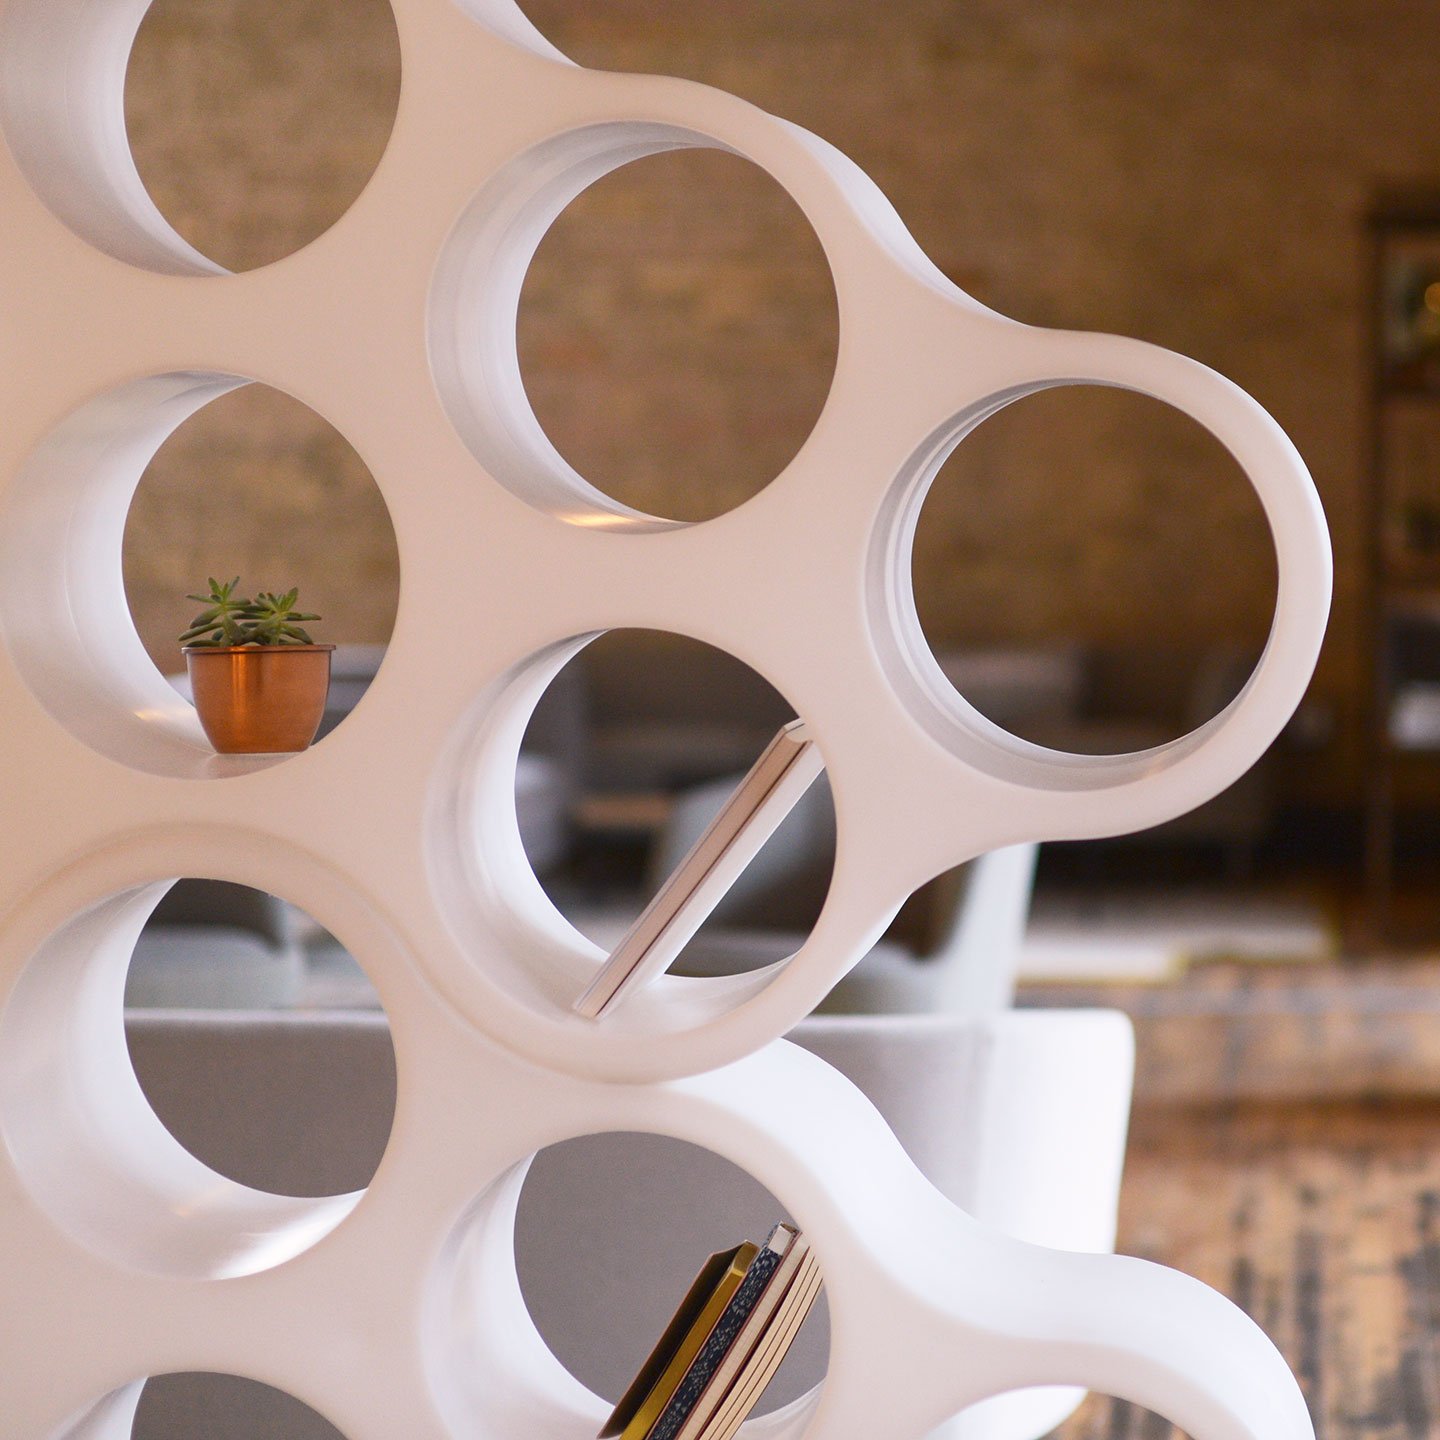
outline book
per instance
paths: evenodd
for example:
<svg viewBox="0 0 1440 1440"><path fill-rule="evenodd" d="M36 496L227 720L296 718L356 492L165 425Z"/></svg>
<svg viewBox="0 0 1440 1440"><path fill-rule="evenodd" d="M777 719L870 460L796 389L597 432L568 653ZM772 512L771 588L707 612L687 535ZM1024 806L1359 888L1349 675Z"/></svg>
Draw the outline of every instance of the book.
<svg viewBox="0 0 1440 1440"><path fill-rule="evenodd" d="M823 769L821 756L804 721L798 719L782 727L712 821L629 930L573 1006L577 1014L596 1020L635 990L666 970Z"/></svg>
<svg viewBox="0 0 1440 1440"><path fill-rule="evenodd" d="M790 1226L777 1224L771 1231L760 1254L732 1304L706 1338L684 1377L647 1436L647 1440L675 1440L717 1371L723 1364L760 1309L797 1237L797 1232Z"/></svg>
<svg viewBox="0 0 1440 1440"><path fill-rule="evenodd" d="M757 1403L787 1354L822 1287L821 1276L812 1256L807 1272L792 1287L793 1300L779 1315L759 1350L744 1367L717 1414L701 1433L701 1440L730 1440Z"/></svg>
<svg viewBox="0 0 1440 1440"><path fill-rule="evenodd" d="M602 1440L717 1440L734 1432L756 1404L787 1352L821 1288L820 1271L811 1247L793 1226L777 1223L763 1245L748 1244L711 1256L635 1379L600 1432Z"/></svg>
<svg viewBox="0 0 1440 1440"><path fill-rule="evenodd" d="M645 1440L683 1380L704 1342L734 1298L759 1252L759 1247L749 1242L729 1251L712 1255L694 1281L662 1336L599 1434L601 1440Z"/></svg>
<svg viewBox="0 0 1440 1440"><path fill-rule="evenodd" d="M707 1382L674 1440L705 1440L715 1419L737 1387L743 1387L766 1355L765 1341L773 1339L776 1329L784 1327L792 1310L800 1303L801 1289L818 1270L809 1242L796 1234L785 1256L735 1340ZM788 1342L781 1351L780 1359L788 1349Z"/></svg>

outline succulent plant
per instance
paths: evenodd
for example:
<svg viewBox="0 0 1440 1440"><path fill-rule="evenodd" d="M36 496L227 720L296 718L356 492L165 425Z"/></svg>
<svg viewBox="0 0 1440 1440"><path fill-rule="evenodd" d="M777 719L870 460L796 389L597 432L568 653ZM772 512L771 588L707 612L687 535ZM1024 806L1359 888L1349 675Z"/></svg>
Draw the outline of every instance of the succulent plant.
<svg viewBox="0 0 1440 1440"><path fill-rule="evenodd" d="M272 592L258 592L246 622L248 626L246 643L269 645L314 643L307 631L301 628L304 622L312 622L321 618L318 614L300 612L294 608L298 595L298 589L293 588L280 596Z"/></svg>
<svg viewBox="0 0 1440 1440"><path fill-rule="evenodd" d="M186 597L205 606L179 638L181 646L228 647L250 645L307 645L315 643L302 625L322 618L317 614L301 612L294 608L298 597L297 587L283 593L261 592L253 599L238 595L239 577L223 585L210 577L208 594L191 594Z"/></svg>

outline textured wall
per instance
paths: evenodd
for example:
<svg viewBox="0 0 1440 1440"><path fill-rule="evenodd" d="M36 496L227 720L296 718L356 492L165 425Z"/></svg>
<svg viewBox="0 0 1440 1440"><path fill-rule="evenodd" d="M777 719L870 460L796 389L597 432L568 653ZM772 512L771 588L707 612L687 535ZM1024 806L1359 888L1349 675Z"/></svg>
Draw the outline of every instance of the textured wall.
<svg viewBox="0 0 1440 1440"><path fill-rule="evenodd" d="M127 117L138 166L159 206L186 238L211 257L234 269L253 268L297 250L332 224L364 187L388 140L398 92L398 44L385 0L157 0L141 28L127 83ZM225 396L188 422L163 447L140 486L127 526L124 573L139 632L162 670L179 666L175 637L197 608L182 596L203 587L206 575L241 576L246 589L301 588L302 603L326 618L316 637L334 640L384 640L393 622L399 580L394 539L382 500L363 463L343 438L299 402L257 385Z"/></svg>
<svg viewBox="0 0 1440 1440"><path fill-rule="evenodd" d="M709 0L529 0L532 19L582 63L676 73L719 84L825 134L871 171L938 264L983 300L1026 321L1128 332L1196 355L1252 390L1288 429L1315 471L1335 531L1340 574L1336 615L1315 693L1351 717L1359 670L1361 302L1357 214L1373 181L1440 175L1440 7L1423 0L1151 0ZM822 397L835 342L833 300L815 242L783 194L727 156L669 156L646 162L582 198L546 243L528 285L521 348L537 409L564 452L599 483L655 509L692 517L724 509L777 471L802 440ZM1255 504L1211 441L1149 401L1088 391L1033 399L984 426L941 476L917 546L917 587L927 624L940 641L1079 639L1130 647L1136 670L1172 699L1206 648L1259 644L1273 593L1273 562ZM394 91L394 30L379 0L159 0L132 73L131 122L146 180L186 234L226 263L258 263L322 228L362 183L381 147ZM373 510L348 509L361 486L354 465L298 424L217 423L174 441L156 492L137 505L128 575L142 623L172 602L176 549L218 455L245 472L247 494L299 487L310 510L342 504L354 523L299 529L282 568L314 589L386 569ZM330 600L345 639L382 633L378 580L362 602ZM1354 782L1349 742L1300 786L1333 795ZM264 505L225 518L250 546L269 545Z"/></svg>

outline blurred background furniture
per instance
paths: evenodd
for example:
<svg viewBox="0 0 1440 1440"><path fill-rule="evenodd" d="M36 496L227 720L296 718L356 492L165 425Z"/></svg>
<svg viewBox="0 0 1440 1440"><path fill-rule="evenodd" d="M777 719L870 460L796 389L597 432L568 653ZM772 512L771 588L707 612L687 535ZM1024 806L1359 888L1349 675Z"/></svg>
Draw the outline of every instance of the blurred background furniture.
<svg viewBox="0 0 1440 1440"><path fill-rule="evenodd" d="M1365 238L1369 310L1365 414L1368 484L1365 489L1369 682L1364 729L1366 891L1373 939L1393 939L1398 824L1436 807L1434 758L1440 754L1440 474L1433 455L1440 440L1440 188L1380 190L1366 211Z"/></svg>
<svg viewBox="0 0 1440 1440"><path fill-rule="evenodd" d="M291 907L278 898L250 888L221 881L194 878L178 881L160 902L139 938L126 981L126 1002L128 1006L191 1009L255 1009L288 1007L298 1002L306 981L306 959Z"/></svg>

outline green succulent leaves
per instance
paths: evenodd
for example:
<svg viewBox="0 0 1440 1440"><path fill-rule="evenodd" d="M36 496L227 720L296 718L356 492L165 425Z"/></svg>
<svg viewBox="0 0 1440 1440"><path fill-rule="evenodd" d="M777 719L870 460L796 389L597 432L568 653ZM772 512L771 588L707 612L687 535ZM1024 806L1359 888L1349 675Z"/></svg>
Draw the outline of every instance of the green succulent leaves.
<svg viewBox="0 0 1440 1440"><path fill-rule="evenodd" d="M205 606L179 638L181 646L224 647L254 645L314 644L303 624L321 619L318 614L300 612L294 608L298 597L298 589L294 588L283 594L262 591L253 599L237 595L239 576L223 585L210 577L208 594L191 594L186 597Z"/></svg>
<svg viewBox="0 0 1440 1440"><path fill-rule="evenodd" d="M244 645L248 613L254 602L234 594L240 582L238 577L223 585L211 577L208 582L211 590L208 595L191 594L186 597L207 607L192 620L190 627L180 637L180 644L198 644L214 646Z"/></svg>
<svg viewBox="0 0 1440 1440"><path fill-rule="evenodd" d="M293 588L281 596L271 592L260 592L250 607L246 622L248 629L244 643L269 645L314 643L301 624L321 619L317 614L300 612L294 608L298 595L298 589Z"/></svg>

